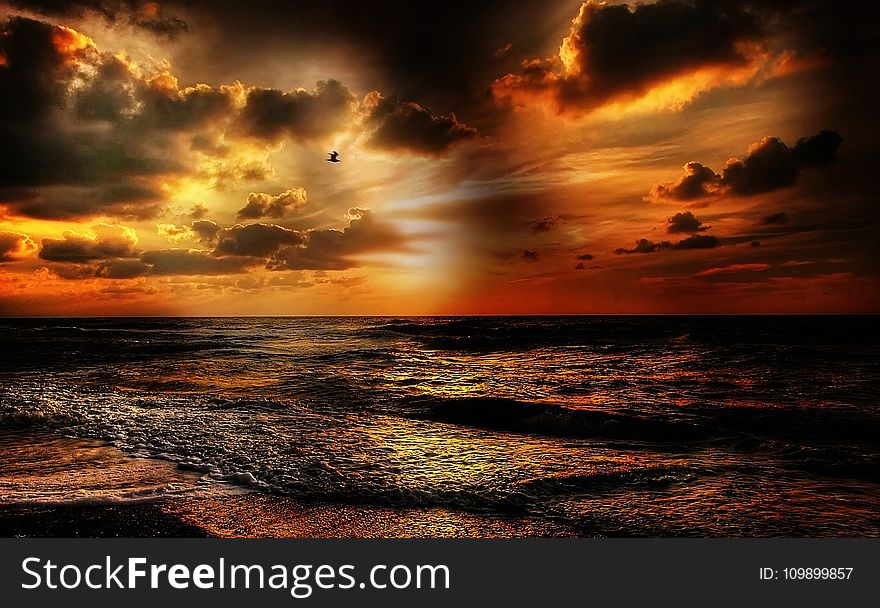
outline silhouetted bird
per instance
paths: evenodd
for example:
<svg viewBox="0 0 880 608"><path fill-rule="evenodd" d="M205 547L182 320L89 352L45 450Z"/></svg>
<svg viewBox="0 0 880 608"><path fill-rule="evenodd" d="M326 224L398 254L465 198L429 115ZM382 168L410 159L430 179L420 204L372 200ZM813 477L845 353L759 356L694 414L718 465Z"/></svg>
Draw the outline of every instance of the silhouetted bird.
<svg viewBox="0 0 880 608"><path fill-rule="evenodd" d="M327 162L336 163L341 162L338 157L338 153L337 151L333 151L329 153L328 154L329 158L325 160L327 160Z"/></svg>

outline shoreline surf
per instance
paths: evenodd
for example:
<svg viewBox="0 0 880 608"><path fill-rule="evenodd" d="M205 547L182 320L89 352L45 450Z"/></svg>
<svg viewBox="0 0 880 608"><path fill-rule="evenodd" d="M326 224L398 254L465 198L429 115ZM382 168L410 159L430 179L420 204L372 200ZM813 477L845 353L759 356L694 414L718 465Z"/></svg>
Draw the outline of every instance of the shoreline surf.
<svg viewBox="0 0 880 608"><path fill-rule="evenodd" d="M207 492L197 486L203 477L165 460L131 455L101 440L73 438L41 430L0 428L0 446L7 455L17 451L29 454L27 465L33 472L26 477L10 475L10 462L0 468L0 537L258 537L361 538L576 536L576 531L560 526L548 525L525 518L502 517L440 509L402 509L338 503L308 502L257 491L236 484L211 481L213 491ZM116 487L116 493L106 469L110 468L118 481L144 477L144 470L152 472L150 488ZM48 499L46 494L58 492L58 477L68 475L81 486L65 485L66 495ZM174 492L156 492L156 484L175 486ZM63 465L56 460L61 447L65 453ZM52 483L34 483L39 478L56 478ZM98 484L103 489L98 494L88 492ZM85 467L90 470L73 475L75 470ZM20 497L16 502L8 499L14 493Z"/></svg>

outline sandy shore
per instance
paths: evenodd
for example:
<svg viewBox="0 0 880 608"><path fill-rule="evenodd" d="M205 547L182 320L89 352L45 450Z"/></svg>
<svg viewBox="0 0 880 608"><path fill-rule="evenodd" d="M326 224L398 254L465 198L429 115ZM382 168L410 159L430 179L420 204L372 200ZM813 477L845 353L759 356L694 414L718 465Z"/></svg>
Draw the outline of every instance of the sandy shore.
<svg viewBox="0 0 880 608"><path fill-rule="evenodd" d="M407 538L420 537L445 538L484 537L573 536L573 530L523 517L512 517L456 511L439 508L421 508L405 509L332 503L308 503L268 494L254 493L218 499L167 502L163 507L164 512L176 514L183 522L198 526L210 535L225 537L298 537L321 538Z"/></svg>
<svg viewBox="0 0 880 608"><path fill-rule="evenodd" d="M185 522L180 518L164 512L161 506L154 504L114 506L82 506L16 507L0 509L0 537L145 537L200 537L211 536L207 531Z"/></svg>
<svg viewBox="0 0 880 608"><path fill-rule="evenodd" d="M507 520L438 509L402 510L332 504L309 504L256 493L243 496L231 496L225 499L169 500L154 503L105 506L37 506L0 508L0 537L173 537L322 538L513 537L534 536L536 531L527 521L516 519ZM563 536L571 534L561 529L549 532L545 528L542 535Z"/></svg>

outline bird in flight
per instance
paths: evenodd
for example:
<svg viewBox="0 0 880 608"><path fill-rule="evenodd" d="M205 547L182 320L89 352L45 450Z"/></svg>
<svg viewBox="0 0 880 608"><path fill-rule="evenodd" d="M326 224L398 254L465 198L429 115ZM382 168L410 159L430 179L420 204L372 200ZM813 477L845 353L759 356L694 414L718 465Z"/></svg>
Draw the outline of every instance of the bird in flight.
<svg viewBox="0 0 880 608"><path fill-rule="evenodd" d="M339 156L338 152L334 150L334 151L328 153L329 158L325 160L327 160L327 162L336 163L338 163L342 161L337 157Z"/></svg>

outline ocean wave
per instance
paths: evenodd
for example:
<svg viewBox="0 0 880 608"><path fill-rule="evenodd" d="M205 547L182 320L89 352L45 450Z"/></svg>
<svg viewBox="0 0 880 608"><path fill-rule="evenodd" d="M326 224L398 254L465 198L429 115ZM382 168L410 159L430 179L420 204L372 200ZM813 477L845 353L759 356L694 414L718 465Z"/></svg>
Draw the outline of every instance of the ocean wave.
<svg viewBox="0 0 880 608"><path fill-rule="evenodd" d="M462 318L406 319L393 320L361 330L362 335L373 337L405 336L418 341L428 348L440 350L487 351L507 350L524 351L551 346L599 345L609 349L629 349L635 344L667 342L683 342L688 337L687 326L683 320L670 320L652 325L627 317L610 317L604 318L580 317L466 317Z"/></svg>
<svg viewBox="0 0 880 608"><path fill-rule="evenodd" d="M695 404L681 408L682 412L702 420L708 425L735 434L739 433L778 438L797 437L802 441L812 440L833 441L852 441L868 444L876 444L876 439L880 432L880 423L871 409L827 406L823 407L779 406L775 407L721 406L711 403Z"/></svg>
<svg viewBox="0 0 880 608"><path fill-rule="evenodd" d="M862 446L806 446L790 445L770 447L773 454L790 468L825 477L845 478L876 482L880 481L880 454L875 445L874 449L867 449Z"/></svg>
<svg viewBox="0 0 880 608"><path fill-rule="evenodd" d="M290 404L285 402L268 398L237 398L218 396L213 396L206 399L205 404L210 408L215 408L221 410L232 410L253 411L258 412L263 411L268 412L282 410L289 408Z"/></svg>
<svg viewBox="0 0 880 608"><path fill-rule="evenodd" d="M181 469L202 473L211 480L233 484L245 488L313 502L334 502L348 504L410 508L442 507L466 511L491 511L515 513L525 512L535 504L535 495L515 488L503 487L448 488L440 487L415 487L393 483L383 477L376 479L364 479L352 471L341 471L324 460L308 459L294 468L240 458L232 462L200 449L201 455L186 454L189 450L183 450L179 453L159 452L156 447L142 446L133 451L127 441L114 441L114 445L133 455L156 458L173 462Z"/></svg>
<svg viewBox="0 0 880 608"><path fill-rule="evenodd" d="M880 424L870 411L860 411L849 408L813 408L791 407L763 408L740 406L719 407L708 404L677 407L673 410L657 408L641 413L574 408L557 403L494 397L441 397L422 395L403 398L403 415L414 418L501 431L553 436L646 441L660 444L674 442L705 440L734 447L762 449L766 445L760 438L783 438L794 435L804 439L850 441L865 445L875 444L880 431Z"/></svg>
<svg viewBox="0 0 880 608"><path fill-rule="evenodd" d="M355 348L336 352L324 353L312 356L311 359L317 362L327 364L344 364L356 361L359 365L365 361L375 362L376 361L388 363L395 361L398 357L394 352L388 349L364 348Z"/></svg>
<svg viewBox="0 0 880 608"><path fill-rule="evenodd" d="M519 401L514 399L490 397L464 397L444 398L425 396L405 398L405 406L410 410L408 415L414 418L479 427L484 429L570 437L586 437L650 441L658 443L705 439L716 435L715 431L694 421L675 420L670 417L638 416L595 410L575 409L552 403Z"/></svg>
<svg viewBox="0 0 880 608"><path fill-rule="evenodd" d="M0 499L0 508L43 507L86 506L110 506L155 503L177 497L185 496L190 497L198 494L190 488L180 489L143 488L114 494L83 496L74 495L37 497L30 495L17 499L7 495Z"/></svg>
<svg viewBox="0 0 880 608"><path fill-rule="evenodd" d="M622 488L658 488L694 480L706 471L699 471L691 467L679 466L647 466L639 468L619 468L579 474L562 474L525 480L517 483L517 488L526 493L541 496L569 493L598 492L614 490Z"/></svg>
<svg viewBox="0 0 880 608"><path fill-rule="evenodd" d="M0 428L31 428L29 427L55 429L76 425L85 421L85 418L73 412L60 409L52 409L46 410L29 408L25 406L12 406L7 403L0 402Z"/></svg>

